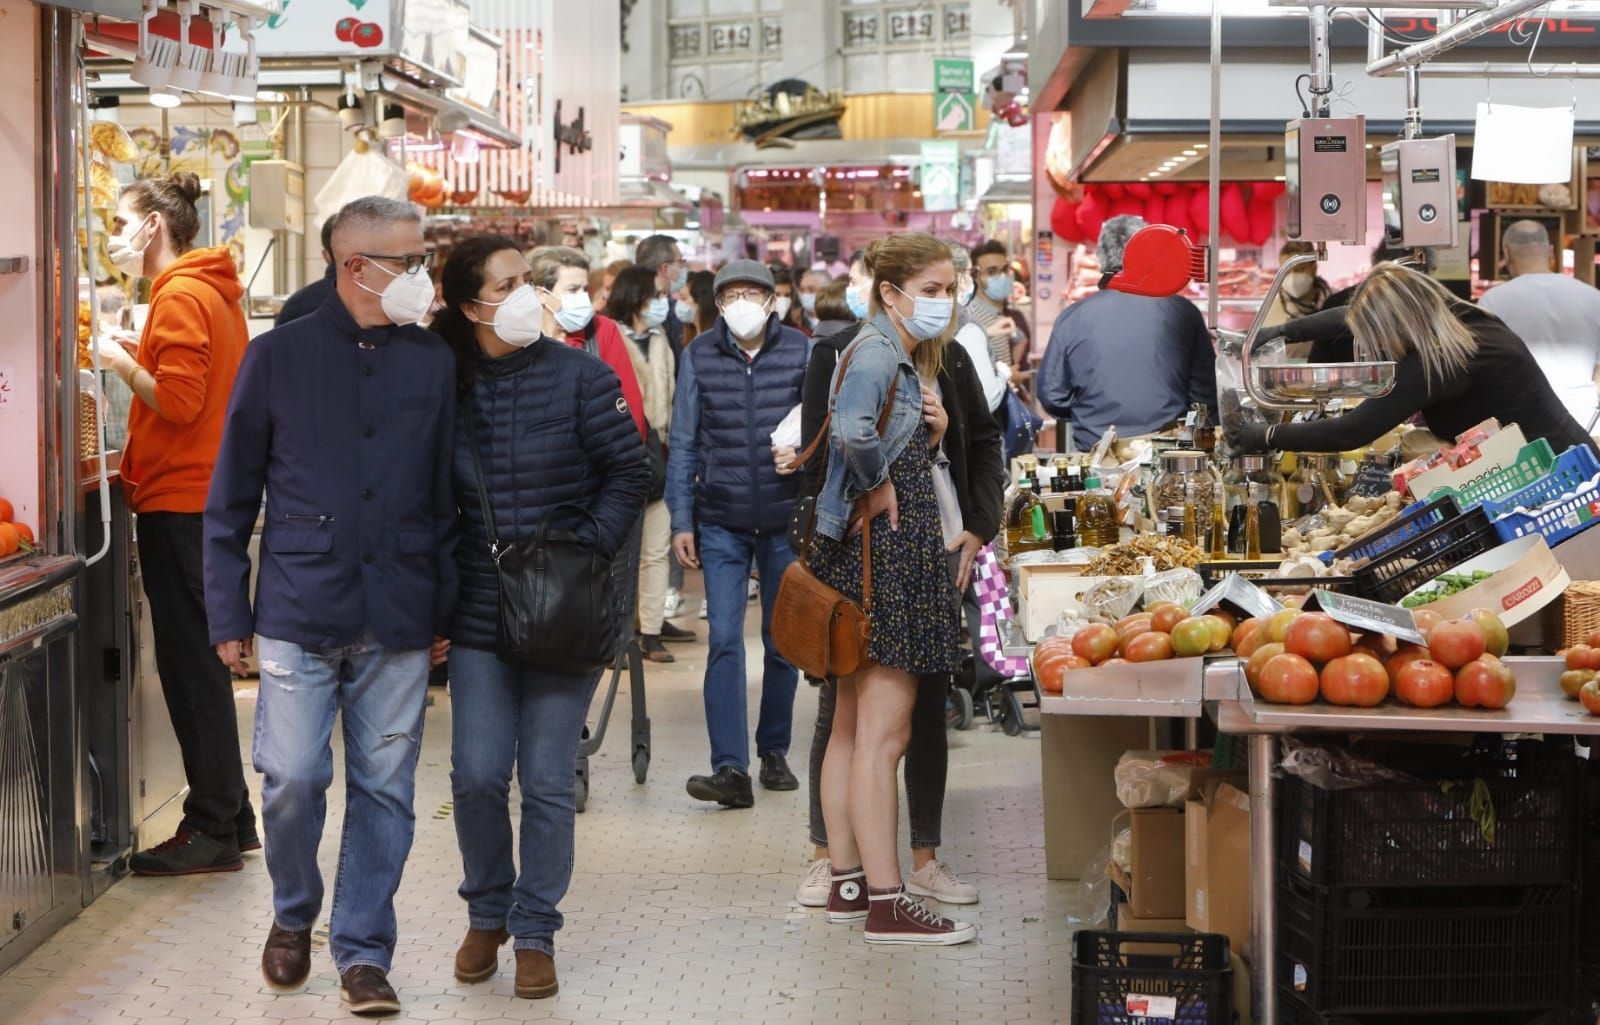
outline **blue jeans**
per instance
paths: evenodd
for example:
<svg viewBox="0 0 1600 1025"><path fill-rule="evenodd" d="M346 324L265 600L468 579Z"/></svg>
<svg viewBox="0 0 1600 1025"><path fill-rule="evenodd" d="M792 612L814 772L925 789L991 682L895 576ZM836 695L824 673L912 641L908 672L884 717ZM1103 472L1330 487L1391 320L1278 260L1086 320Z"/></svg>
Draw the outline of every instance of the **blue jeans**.
<svg viewBox="0 0 1600 1025"><path fill-rule="evenodd" d="M783 531L761 534L702 524L698 544L706 593L709 633L709 652L704 684L704 700L713 772L729 766L747 772L750 763L744 630L750 572L753 564L759 576L762 613L762 638L765 651L761 704L756 734L757 754L788 754L798 672L775 651L770 632L772 610L783 573L794 558Z"/></svg>
<svg viewBox="0 0 1600 1025"><path fill-rule="evenodd" d="M421 741L429 665L428 650L385 650L370 634L354 645L324 651L263 637L258 642L260 681L254 736L254 766L264 776L261 803L268 870L272 880L275 922L280 928L300 932L313 927L321 910L324 889L317 859L326 813L326 792L334 777L330 738L336 713L342 711L346 780L346 806L329 927L331 954L340 973L360 964L389 970L398 931L393 901L414 836L414 774Z"/></svg>
<svg viewBox="0 0 1600 1025"><path fill-rule="evenodd" d="M527 669L503 663L492 651L456 646L450 656L453 737L451 778L455 820L465 877L458 894L467 902L470 926L479 929L508 929L517 949L533 949L554 956L554 936L564 922L557 906L569 888L574 859L576 757L586 716L600 673L576 676ZM513 765L517 770L521 800L519 851L520 874L514 861L508 798Z"/></svg>

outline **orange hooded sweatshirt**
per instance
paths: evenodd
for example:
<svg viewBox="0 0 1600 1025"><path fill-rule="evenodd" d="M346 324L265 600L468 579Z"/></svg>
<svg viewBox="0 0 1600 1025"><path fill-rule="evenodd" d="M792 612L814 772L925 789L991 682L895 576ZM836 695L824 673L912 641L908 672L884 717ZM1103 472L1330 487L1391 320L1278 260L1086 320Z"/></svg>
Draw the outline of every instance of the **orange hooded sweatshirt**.
<svg viewBox="0 0 1600 1025"><path fill-rule="evenodd" d="M203 512L233 383L248 340L246 319L240 300L244 290L226 246L188 251L153 281L150 308L135 359L154 379L158 412L135 395L131 404L127 442L121 464L121 475L134 512Z"/></svg>

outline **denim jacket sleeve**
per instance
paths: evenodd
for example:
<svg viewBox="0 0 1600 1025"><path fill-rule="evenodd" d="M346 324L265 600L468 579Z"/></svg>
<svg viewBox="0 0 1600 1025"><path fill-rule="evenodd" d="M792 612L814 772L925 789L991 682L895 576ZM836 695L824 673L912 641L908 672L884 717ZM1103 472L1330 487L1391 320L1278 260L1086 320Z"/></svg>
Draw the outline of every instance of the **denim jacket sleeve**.
<svg viewBox="0 0 1600 1025"><path fill-rule="evenodd" d="M665 496L669 509L672 534L693 533L695 525L694 504L694 478L698 461L698 429L699 407L698 385L693 363L686 348L678 362L678 376L673 406Z"/></svg>
<svg viewBox="0 0 1600 1025"><path fill-rule="evenodd" d="M882 337L866 336L860 340L840 382L833 406L832 439L839 444L855 486L863 493L881 486L888 478L888 465L878 427L880 417L899 380L899 357Z"/></svg>

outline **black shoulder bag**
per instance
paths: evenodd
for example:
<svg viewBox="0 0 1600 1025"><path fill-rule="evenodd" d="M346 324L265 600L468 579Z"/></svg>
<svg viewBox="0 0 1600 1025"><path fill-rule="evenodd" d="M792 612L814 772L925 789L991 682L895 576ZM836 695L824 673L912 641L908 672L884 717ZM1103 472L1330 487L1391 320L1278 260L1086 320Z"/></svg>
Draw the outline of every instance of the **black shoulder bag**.
<svg viewBox="0 0 1600 1025"><path fill-rule="evenodd" d="M492 558L498 580L499 596L496 653L501 660L524 667L581 676L599 670L614 660L618 639L613 598L612 560L582 541L573 532L551 528L551 519L562 509L574 509L594 523L598 545L599 523L591 512L570 502L549 510L532 538L501 544L485 483L476 436L476 413L469 394L468 406L475 477Z"/></svg>

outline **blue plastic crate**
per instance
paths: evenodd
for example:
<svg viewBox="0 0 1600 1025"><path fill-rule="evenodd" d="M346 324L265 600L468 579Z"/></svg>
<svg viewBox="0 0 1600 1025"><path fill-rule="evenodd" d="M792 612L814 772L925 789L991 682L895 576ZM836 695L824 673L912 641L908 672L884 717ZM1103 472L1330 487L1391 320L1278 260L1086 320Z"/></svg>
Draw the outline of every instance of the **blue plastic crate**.
<svg viewBox="0 0 1600 1025"><path fill-rule="evenodd" d="M1375 529L1345 548L1332 553L1325 553L1324 563L1330 563L1336 559L1350 559L1360 562L1366 562L1418 536L1432 526L1459 515L1460 506L1451 494L1437 494L1429 499L1415 502L1403 509L1397 517L1381 527Z"/></svg>
<svg viewBox="0 0 1600 1025"><path fill-rule="evenodd" d="M1534 483L1501 499L1484 502L1484 509L1493 521L1496 533L1504 543L1538 532L1552 548L1600 520L1600 462L1588 446L1575 446L1560 454L1550 472Z"/></svg>

